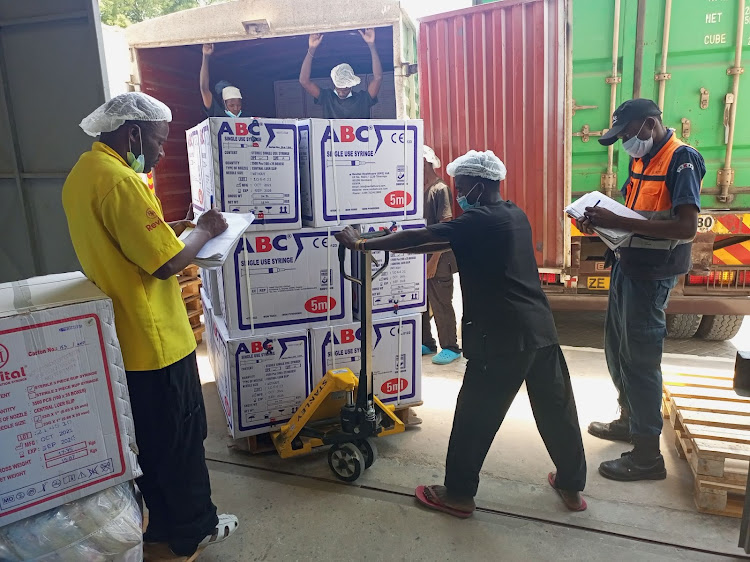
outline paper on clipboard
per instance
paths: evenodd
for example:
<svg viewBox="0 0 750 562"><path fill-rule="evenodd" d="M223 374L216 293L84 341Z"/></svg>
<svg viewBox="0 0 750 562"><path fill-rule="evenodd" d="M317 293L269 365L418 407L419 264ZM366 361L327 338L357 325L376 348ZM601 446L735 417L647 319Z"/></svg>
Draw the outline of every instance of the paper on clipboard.
<svg viewBox="0 0 750 562"><path fill-rule="evenodd" d="M208 269L221 267L228 257L237 241L238 241L249 225L254 221L255 217L253 213L240 214L238 213L221 213L228 225L227 229L223 233L208 241L201 249L192 263L201 267ZM183 243L194 229L190 228L184 231L179 238Z"/></svg>
<svg viewBox="0 0 750 562"><path fill-rule="evenodd" d="M566 214L575 219L582 219L585 214L586 207L600 207L608 210L619 216L637 220L648 220L642 215L598 191L593 191L586 194L570 205L565 208ZM609 247L614 250L630 238L633 233L620 229L595 227L594 230L607 245Z"/></svg>

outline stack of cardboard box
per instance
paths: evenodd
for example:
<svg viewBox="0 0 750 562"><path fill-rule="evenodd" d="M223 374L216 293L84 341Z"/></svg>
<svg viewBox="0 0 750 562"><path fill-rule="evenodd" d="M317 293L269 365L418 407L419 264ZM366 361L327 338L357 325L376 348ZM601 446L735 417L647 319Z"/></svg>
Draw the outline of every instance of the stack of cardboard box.
<svg viewBox="0 0 750 562"><path fill-rule="evenodd" d="M361 297L341 275L335 236L345 225L359 225L362 230L414 228L422 227L423 204L422 121L237 119L210 118L187 132L193 206L197 215L214 205L224 212L254 212L257 218L221 269L202 272L208 346L230 432L235 438L271 431L287 421L328 368L346 366L359 373L358 302ZM426 309L424 256L394 256L386 273L377 279L373 290L375 347L374 354L375 391L382 400L404 407L421 399L421 325L419 314ZM347 259L348 272L354 264Z"/></svg>

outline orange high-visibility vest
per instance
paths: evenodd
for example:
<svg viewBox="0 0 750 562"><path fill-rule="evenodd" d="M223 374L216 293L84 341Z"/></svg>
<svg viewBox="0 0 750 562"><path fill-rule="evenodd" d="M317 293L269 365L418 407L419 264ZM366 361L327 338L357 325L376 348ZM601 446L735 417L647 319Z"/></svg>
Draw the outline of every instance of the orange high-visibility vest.
<svg viewBox="0 0 750 562"><path fill-rule="evenodd" d="M629 181L626 187L625 205L650 220L677 220L672 211L672 199L666 183L668 170L671 163L674 152L686 144L676 138L673 131L671 136L661 149L645 165L643 159L631 159L629 175ZM623 247L650 249L671 249L680 244L689 243L693 240L676 240L656 239L635 234Z"/></svg>

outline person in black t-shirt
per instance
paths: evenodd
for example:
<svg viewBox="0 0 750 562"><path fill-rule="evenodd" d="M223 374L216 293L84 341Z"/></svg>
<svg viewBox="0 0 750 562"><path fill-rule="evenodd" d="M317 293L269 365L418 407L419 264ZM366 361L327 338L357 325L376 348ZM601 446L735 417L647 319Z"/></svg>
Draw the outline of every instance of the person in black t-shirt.
<svg viewBox="0 0 750 562"><path fill-rule="evenodd" d="M370 108L378 102L377 96L382 83L383 74L381 62L375 46L375 31L371 28L359 32L370 50L372 59L373 78L365 91L352 92L352 88L360 84L361 80L355 75L351 66L345 63L339 64L331 70L331 77L334 84L334 89L321 89L311 79L312 62L316 50L322 42L323 34L313 34L309 36L309 48L301 68L299 80L304 89L314 98L316 104L322 105L325 119L365 119L370 118Z"/></svg>
<svg viewBox="0 0 750 562"><path fill-rule="evenodd" d="M458 397L447 456L444 486L419 486L415 492L417 499L426 506L460 517L468 517L473 513L481 468L492 441L521 385L525 381L537 426L557 470L548 475L548 480L571 511L586 510L586 504L580 494L586 482L586 461L568 369L559 345L552 313L540 283L530 225L525 213L511 202L500 199L499 183L505 176L505 165L491 152L470 152L448 165L447 172L455 178L458 203L465 213L452 221L435 224L423 229L407 230L375 239L364 240L349 226L335 236L342 245L355 250L381 250L410 253L435 253L452 249L456 257L462 290L464 314L462 322L463 350L468 361L463 384Z"/></svg>
<svg viewBox="0 0 750 562"><path fill-rule="evenodd" d="M218 101L210 89L209 82L209 60L214 52L214 44L203 44L203 56L200 74L200 89L203 102L203 109L208 117L226 117L237 118L241 116L242 110L242 96L240 90L224 80L221 81L216 84L216 94L220 101Z"/></svg>

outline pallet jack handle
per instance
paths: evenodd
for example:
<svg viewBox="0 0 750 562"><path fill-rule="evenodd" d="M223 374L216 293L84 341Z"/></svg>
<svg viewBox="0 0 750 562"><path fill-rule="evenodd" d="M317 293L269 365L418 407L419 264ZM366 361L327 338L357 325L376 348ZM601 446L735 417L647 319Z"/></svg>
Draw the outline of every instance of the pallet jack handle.
<svg viewBox="0 0 750 562"><path fill-rule="evenodd" d="M364 280L352 276L346 273L345 268L345 264L346 248L341 244L338 245L338 256L341 274L346 280L362 285ZM385 250L383 264L372 275L371 280L373 281L385 271L389 264L390 253ZM383 230L370 233L363 234L359 237L363 239L370 239L379 238L390 234L390 230ZM372 259L375 265L379 265L373 256ZM363 271L361 275L365 275Z"/></svg>

